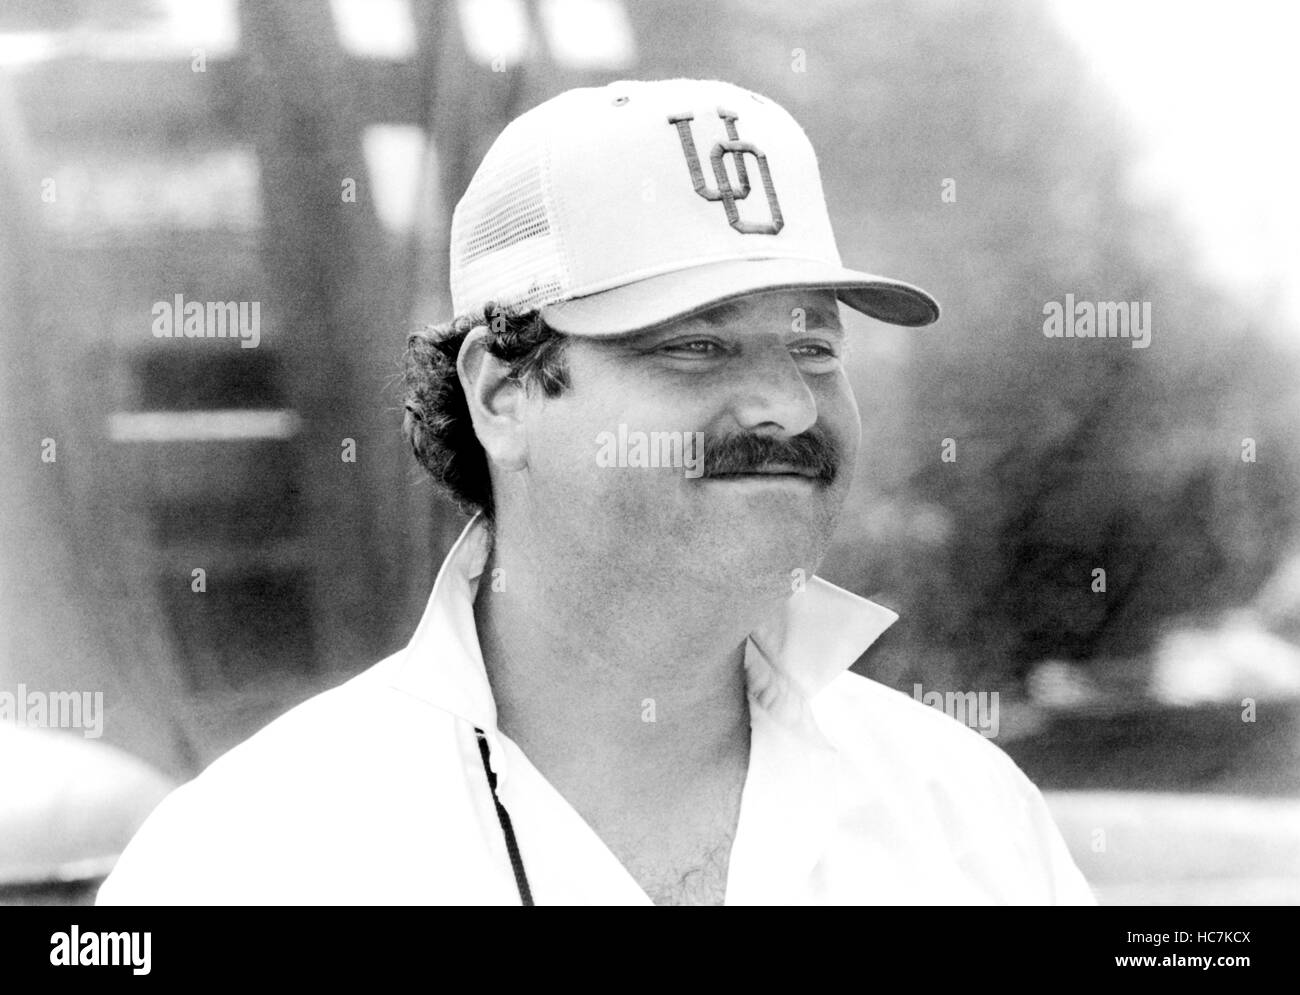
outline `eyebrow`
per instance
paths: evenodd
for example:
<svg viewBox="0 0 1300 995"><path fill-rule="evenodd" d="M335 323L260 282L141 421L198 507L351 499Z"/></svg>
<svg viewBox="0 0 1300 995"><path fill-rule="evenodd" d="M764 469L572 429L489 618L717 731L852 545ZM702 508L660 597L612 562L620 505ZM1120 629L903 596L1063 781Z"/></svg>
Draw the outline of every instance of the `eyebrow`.
<svg viewBox="0 0 1300 995"><path fill-rule="evenodd" d="M680 333L681 329L678 322L669 322L602 340L598 339L591 341L612 346L619 345L636 349L644 348L651 344ZM804 305L806 330L829 332L842 339L846 337L846 333L840 321L837 309L832 310L816 304ZM740 306L732 302L725 302L690 316L684 322L699 322L711 328L717 328L732 322L743 320L744 314Z"/></svg>

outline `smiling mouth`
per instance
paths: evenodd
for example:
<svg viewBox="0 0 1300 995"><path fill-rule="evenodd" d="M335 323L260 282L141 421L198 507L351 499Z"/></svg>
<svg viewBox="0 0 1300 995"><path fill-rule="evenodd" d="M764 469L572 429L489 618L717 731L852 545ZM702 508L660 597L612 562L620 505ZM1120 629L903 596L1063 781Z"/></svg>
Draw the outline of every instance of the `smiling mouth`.
<svg viewBox="0 0 1300 995"><path fill-rule="evenodd" d="M817 475L814 471L785 464L772 464L759 468L755 468L741 472L709 474L708 479L723 480L784 479L800 479L812 482L818 480Z"/></svg>

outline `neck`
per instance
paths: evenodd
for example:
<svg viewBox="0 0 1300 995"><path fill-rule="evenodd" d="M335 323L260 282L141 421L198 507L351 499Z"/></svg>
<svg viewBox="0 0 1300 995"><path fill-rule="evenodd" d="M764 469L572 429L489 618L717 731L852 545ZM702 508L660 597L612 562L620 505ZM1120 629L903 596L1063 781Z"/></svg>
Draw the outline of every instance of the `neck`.
<svg viewBox="0 0 1300 995"><path fill-rule="evenodd" d="M660 784L680 778L684 784L719 765L748 759L749 713L743 660L746 636L773 606L746 604L739 593L697 591L679 580L676 585L610 586L607 571L586 569L567 558L539 554L528 545L498 541L489 558L474 606L479 640L497 706L499 724L549 779L575 787ZM620 580L633 579L630 570Z"/></svg>

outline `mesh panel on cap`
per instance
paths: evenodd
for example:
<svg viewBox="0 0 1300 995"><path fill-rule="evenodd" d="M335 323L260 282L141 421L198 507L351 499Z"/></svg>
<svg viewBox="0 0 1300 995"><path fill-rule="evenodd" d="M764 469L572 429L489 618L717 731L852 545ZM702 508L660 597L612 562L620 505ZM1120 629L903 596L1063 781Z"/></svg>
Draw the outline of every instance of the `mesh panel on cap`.
<svg viewBox="0 0 1300 995"><path fill-rule="evenodd" d="M549 234L550 226L542 199L541 166L534 164L510 179L510 183L498 185L497 189L485 191L470 208L479 216L465 237L462 262L469 263L483 255L527 238Z"/></svg>
<svg viewBox="0 0 1300 995"><path fill-rule="evenodd" d="M554 228L546 156L540 143L517 133L490 149L456 210L451 233L451 284L454 308L458 316L478 311L488 301L525 310L558 300L567 286L567 274Z"/></svg>

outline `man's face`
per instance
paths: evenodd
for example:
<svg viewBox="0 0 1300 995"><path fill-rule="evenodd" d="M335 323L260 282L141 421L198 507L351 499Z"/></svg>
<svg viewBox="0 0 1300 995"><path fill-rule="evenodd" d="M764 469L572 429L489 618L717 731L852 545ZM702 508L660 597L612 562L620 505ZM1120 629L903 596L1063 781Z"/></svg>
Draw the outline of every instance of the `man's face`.
<svg viewBox="0 0 1300 995"><path fill-rule="evenodd" d="M827 550L852 474L860 439L859 413L843 366L844 337L833 292L801 290L757 294L658 329L614 339L571 339L567 355L571 387L556 398L531 397L527 412L527 465L512 483L525 516L595 570L608 570L612 585L635 569L641 582L739 586L757 596L790 593L797 570L809 577ZM690 447L702 432L706 458ZM665 433L678 433L686 448L674 448L675 440ZM688 465L636 465L669 461Z"/></svg>

